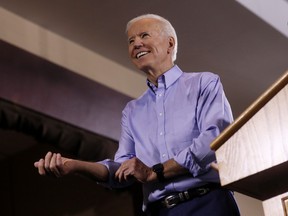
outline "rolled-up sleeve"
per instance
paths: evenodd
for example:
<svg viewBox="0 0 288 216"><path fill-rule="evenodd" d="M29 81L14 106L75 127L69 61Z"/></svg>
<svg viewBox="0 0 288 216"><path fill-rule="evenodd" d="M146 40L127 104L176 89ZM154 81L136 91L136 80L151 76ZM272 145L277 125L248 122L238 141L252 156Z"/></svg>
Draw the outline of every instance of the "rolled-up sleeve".
<svg viewBox="0 0 288 216"><path fill-rule="evenodd" d="M229 104L224 93L222 85L218 76L214 75L207 78L203 77L200 83L200 88L196 112L197 125L200 132L199 136L193 139L190 146L178 152L178 153L173 159L182 166L188 169L193 176L195 177L202 174L206 172L210 169L211 162L215 161L215 154L210 148L210 144L233 120L231 109Z"/></svg>
<svg viewBox="0 0 288 216"><path fill-rule="evenodd" d="M123 110L122 114L121 127L122 129L121 134L121 138L119 142L119 146L114 158L114 160L108 159L101 161L97 162L106 166L109 172L109 178L108 182L104 183L101 182L102 185L111 188L122 188L131 185L134 181L132 178L130 181L122 182L121 183L116 179L115 178L115 174L116 172L123 162L134 157L135 157L135 153L133 141L132 137L129 134L129 128L127 127L127 123L128 119L127 116L129 112L129 108L128 104L124 110Z"/></svg>

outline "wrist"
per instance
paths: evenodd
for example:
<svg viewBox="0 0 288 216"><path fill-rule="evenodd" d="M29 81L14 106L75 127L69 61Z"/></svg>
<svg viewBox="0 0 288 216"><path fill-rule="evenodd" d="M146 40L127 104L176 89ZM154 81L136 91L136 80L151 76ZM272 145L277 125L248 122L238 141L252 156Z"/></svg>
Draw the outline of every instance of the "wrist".
<svg viewBox="0 0 288 216"><path fill-rule="evenodd" d="M147 179L147 182L156 182L157 180L157 175L153 170L151 166L150 171L150 172Z"/></svg>
<svg viewBox="0 0 288 216"><path fill-rule="evenodd" d="M77 171L77 165L76 160L72 159L67 159L69 158L65 159L63 162L63 165L67 171L68 174L73 173Z"/></svg>
<svg viewBox="0 0 288 216"><path fill-rule="evenodd" d="M156 176L156 178L159 182L163 182L165 181L164 172L164 167L162 163L157 163L159 164L154 164L156 165L152 166L152 171L153 169L154 176Z"/></svg>

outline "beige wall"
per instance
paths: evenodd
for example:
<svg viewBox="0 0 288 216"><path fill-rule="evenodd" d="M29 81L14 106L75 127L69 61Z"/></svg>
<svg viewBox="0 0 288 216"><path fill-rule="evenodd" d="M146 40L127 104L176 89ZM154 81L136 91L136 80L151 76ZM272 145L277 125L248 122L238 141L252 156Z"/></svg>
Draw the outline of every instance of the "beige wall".
<svg viewBox="0 0 288 216"><path fill-rule="evenodd" d="M146 88L145 81L145 77L138 73L122 66L108 59L58 35L55 34L46 29L32 23L0 7L0 27L1 25L0 38L3 40L50 61L98 82L106 86L131 97L138 97Z"/></svg>
<svg viewBox="0 0 288 216"><path fill-rule="evenodd" d="M50 61L98 82L106 86L131 97L138 97L146 88L145 81L145 77L140 74L130 70L96 53L95 53L45 29L30 22L0 7L0 24L1 28L0 35L1 39ZM242 214L242 216L260 216L264 215L261 202L255 199L236 193L236 197Z"/></svg>
<svg viewBox="0 0 288 216"><path fill-rule="evenodd" d="M263 205L262 207L262 202L258 200L247 196L239 193L235 193L235 196L240 209L241 215L244 216L264 216Z"/></svg>

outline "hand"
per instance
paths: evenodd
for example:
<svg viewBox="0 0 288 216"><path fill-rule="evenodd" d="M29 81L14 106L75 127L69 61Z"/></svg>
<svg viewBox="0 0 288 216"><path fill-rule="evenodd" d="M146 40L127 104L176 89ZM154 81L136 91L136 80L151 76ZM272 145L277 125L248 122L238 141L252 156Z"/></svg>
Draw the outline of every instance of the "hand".
<svg viewBox="0 0 288 216"><path fill-rule="evenodd" d="M40 175L52 175L56 177L61 177L68 174L72 172L72 168L71 164L67 163L72 161L72 159L66 158L61 156L61 154L57 153L48 152L43 160L43 158L33 164L37 168Z"/></svg>
<svg viewBox="0 0 288 216"><path fill-rule="evenodd" d="M219 166L216 162L212 162L211 165L211 167L215 170L219 172Z"/></svg>
<svg viewBox="0 0 288 216"><path fill-rule="evenodd" d="M135 157L133 158L128 160L122 163L118 170L116 171L115 176L120 182L124 180L127 181L132 177L133 177L137 180L142 183L147 183L145 182L151 181L155 178L156 178L152 169L144 164L142 161Z"/></svg>

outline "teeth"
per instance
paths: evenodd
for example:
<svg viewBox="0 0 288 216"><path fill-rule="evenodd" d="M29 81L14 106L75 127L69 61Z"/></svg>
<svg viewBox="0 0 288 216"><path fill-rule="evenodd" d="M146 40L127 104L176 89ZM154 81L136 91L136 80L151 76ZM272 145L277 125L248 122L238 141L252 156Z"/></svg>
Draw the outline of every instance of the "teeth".
<svg viewBox="0 0 288 216"><path fill-rule="evenodd" d="M136 56L137 60L138 59L143 56L147 54L148 52L143 51L143 52L138 53Z"/></svg>

